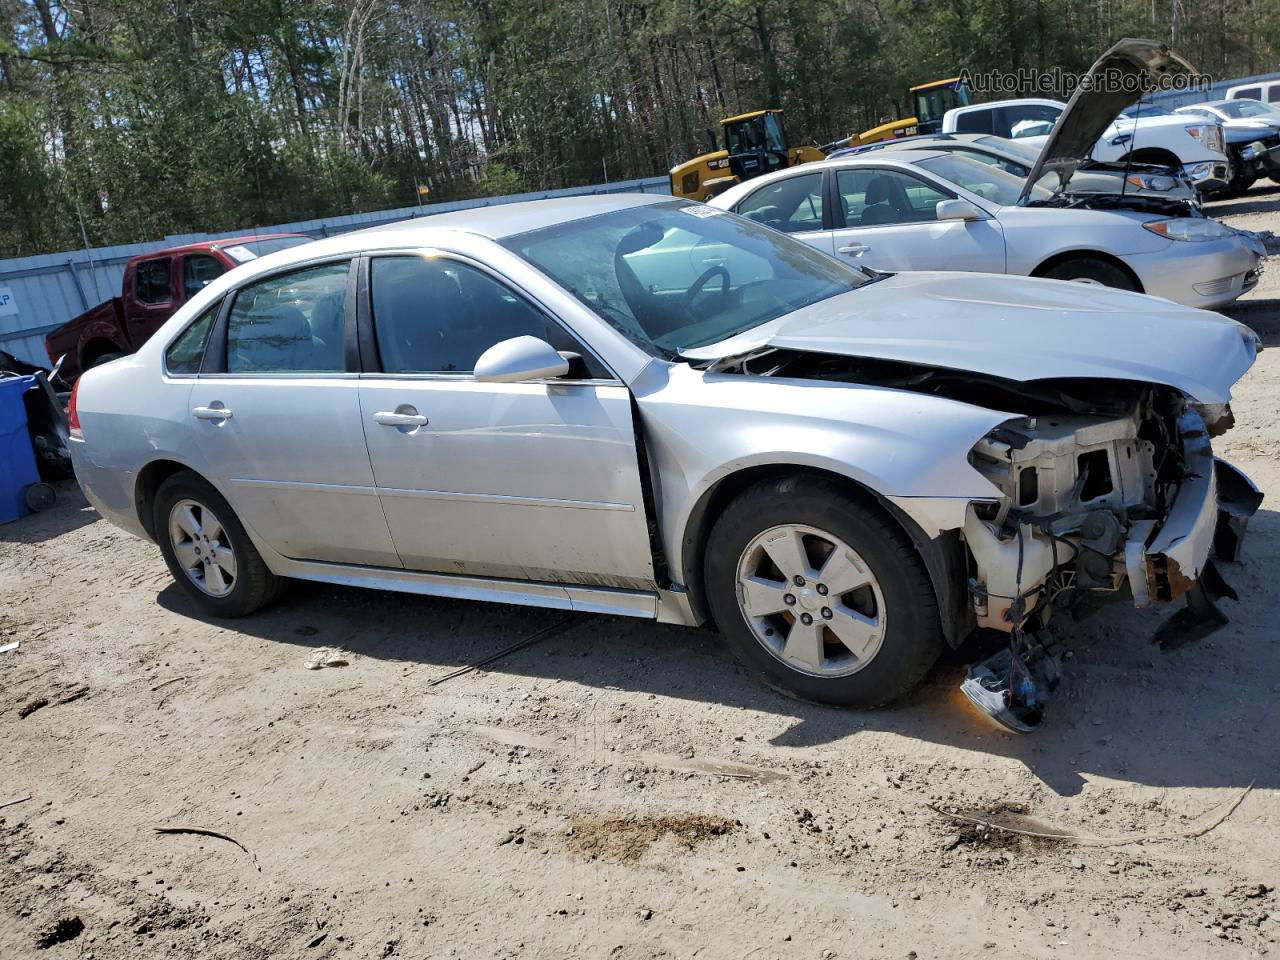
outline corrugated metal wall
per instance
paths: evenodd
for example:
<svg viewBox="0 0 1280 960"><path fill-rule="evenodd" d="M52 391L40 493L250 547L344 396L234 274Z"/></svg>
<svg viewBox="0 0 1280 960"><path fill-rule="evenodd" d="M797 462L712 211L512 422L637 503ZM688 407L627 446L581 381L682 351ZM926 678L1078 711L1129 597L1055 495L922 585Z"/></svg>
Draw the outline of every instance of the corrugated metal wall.
<svg viewBox="0 0 1280 960"><path fill-rule="evenodd" d="M0 261L0 349L30 362L48 364L43 339L46 333L102 301L120 294L125 261L136 255L186 243L254 233L300 233L320 238L384 223L481 206L563 196L626 192L666 193L670 190L667 176L584 187L400 208L354 215L264 226L252 230L215 234L191 234L171 236L158 241L90 250L82 250Z"/></svg>

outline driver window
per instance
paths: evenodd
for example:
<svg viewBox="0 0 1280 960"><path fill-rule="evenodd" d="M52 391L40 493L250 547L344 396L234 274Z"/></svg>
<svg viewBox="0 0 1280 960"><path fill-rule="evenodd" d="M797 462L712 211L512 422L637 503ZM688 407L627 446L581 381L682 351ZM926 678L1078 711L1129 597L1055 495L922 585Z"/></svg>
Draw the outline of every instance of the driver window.
<svg viewBox="0 0 1280 960"><path fill-rule="evenodd" d="M936 203L951 197L916 178L896 171L871 169L837 170L837 188L844 211L846 225L850 227L887 225L936 221Z"/></svg>
<svg viewBox="0 0 1280 960"><path fill-rule="evenodd" d="M735 212L754 220L788 233L814 231L823 229L822 210L822 172L784 178L769 184L751 194L737 205Z"/></svg>
<svg viewBox="0 0 1280 960"><path fill-rule="evenodd" d="M471 373L480 354L503 340L526 335L545 340L555 348L580 354L586 369L581 375L593 378L605 378L606 372L565 330L515 292L486 273L458 261L442 258L399 256L374 258L371 263L371 295L374 330L384 373Z"/></svg>

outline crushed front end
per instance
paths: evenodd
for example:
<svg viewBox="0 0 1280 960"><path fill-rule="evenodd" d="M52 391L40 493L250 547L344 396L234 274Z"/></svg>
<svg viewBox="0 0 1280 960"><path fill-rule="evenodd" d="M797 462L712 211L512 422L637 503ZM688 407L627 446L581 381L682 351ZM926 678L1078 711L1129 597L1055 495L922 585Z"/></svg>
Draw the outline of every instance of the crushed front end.
<svg viewBox="0 0 1280 960"><path fill-rule="evenodd" d="M1057 611L1078 612L1094 598L1128 589L1136 606L1184 600L1186 605L1157 631L1156 640L1166 649L1206 636L1227 621L1213 601L1234 594L1214 566L1214 557L1228 562L1237 558L1244 530L1263 497L1245 475L1212 454L1211 438L1228 430L1233 422L1229 405L1196 405L1171 388L1113 383L1104 404L1066 395L1050 412L1010 419L981 440L970 454L971 463L1003 493L999 500L969 504L963 531L972 567L968 591L978 626L1011 633L1011 649L974 668L964 690L973 702L1011 729L1032 729L1038 723L1045 695L1054 683L1056 664L1035 662L1049 655L1028 638Z"/></svg>

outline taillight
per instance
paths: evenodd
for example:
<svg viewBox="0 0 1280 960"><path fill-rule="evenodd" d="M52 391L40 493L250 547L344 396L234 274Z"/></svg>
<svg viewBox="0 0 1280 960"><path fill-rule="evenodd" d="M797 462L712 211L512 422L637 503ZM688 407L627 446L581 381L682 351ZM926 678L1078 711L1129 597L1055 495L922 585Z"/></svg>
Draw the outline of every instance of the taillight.
<svg viewBox="0 0 1280 960"><path fill-rule="evenodd" d="M72 437L78 439L83 439L83 435L78 415L77 400L81 380L78 378L73 386L68 407L68 418L69 432Z"/></svg>

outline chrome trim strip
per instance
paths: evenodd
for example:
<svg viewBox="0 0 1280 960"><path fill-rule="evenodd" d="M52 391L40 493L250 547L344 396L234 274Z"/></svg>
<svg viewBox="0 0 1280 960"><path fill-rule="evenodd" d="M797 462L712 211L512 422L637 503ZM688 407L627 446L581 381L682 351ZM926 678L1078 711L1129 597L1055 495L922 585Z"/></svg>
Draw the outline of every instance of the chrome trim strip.
<svg viewBox="0 0 1280 960"><path fill-rule="evenodd" d="M376 492L382 496L396 498L493 503L502 504L627 512L635 512L635 505L624 503L573 500L506 495L377 487Z"/></svg>

